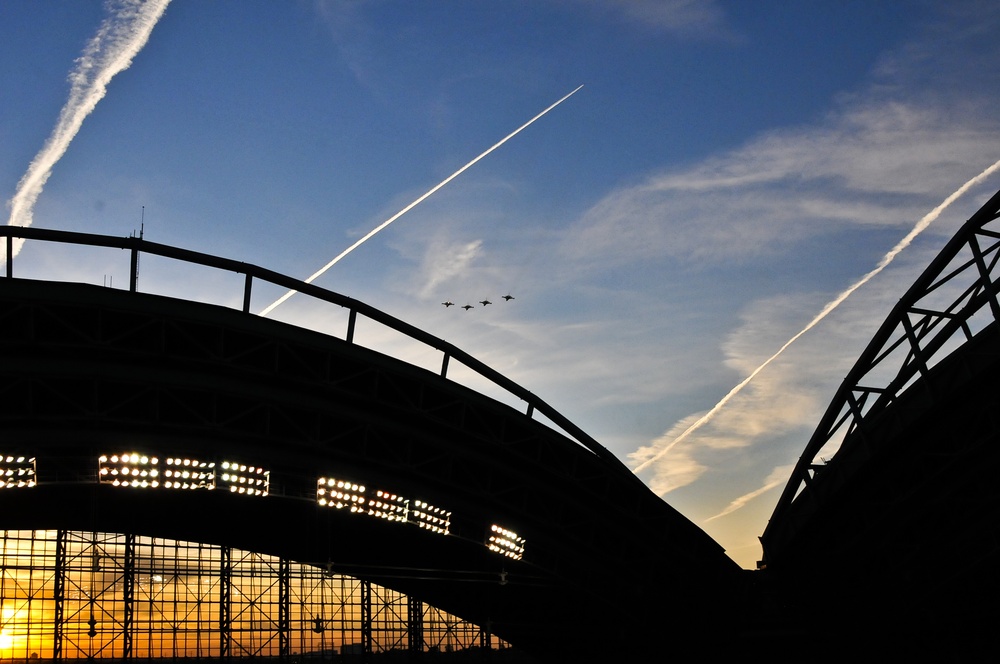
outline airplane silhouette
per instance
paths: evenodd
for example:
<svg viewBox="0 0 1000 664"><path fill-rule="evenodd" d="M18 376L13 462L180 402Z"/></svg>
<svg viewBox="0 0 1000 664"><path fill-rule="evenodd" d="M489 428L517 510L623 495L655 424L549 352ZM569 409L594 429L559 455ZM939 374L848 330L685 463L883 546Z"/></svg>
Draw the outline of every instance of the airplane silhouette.
<svg viewBox="0 0 1000 664"><path fill-rule="evenodd" d="M453 306L454 303L450 301L446 301L441 303L443 306L448 307Z"/></svg>
<svg viewBox="0 0 1000 664"><path fill-rule="evenodd" d="M509 294L501 297L507 301L509 301L516 298Z"/></svg>
<svg viewBox="0 0 1000 664"><path fill-rule="evenodd" d="M468 305L464 305L460 308L462 308L468 311L469 309L473 308L473 305L467 304Z"/></svg>
<svg viewBox="0 0 1000 664"><path fill-rule="evenodd" d="M482 301L479 302L484 306L486 306L491 304L493 303L488 300L485 299Z"/></svg>

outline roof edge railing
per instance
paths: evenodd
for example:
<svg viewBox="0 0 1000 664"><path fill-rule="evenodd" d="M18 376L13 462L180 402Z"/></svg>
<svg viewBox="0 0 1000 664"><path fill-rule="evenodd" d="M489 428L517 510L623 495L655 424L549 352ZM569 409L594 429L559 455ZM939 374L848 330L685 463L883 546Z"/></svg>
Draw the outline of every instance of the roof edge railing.
<svg viewBox="0 0 1000 664"><path fill-rule="evenodd" d="M345 340L353 344L358 314L387 327L442 353L443 357L440 375L446 379L450 360L455 360L528 405L524 414L531 419L537 410L584 448L633 477L633 473L614 455L572 422L534 394L454 345L358 300L253 264L153 242L134 236L120 237L60 230L5 225L0 227L0 236L6 237L6 278L13 278L14 238L66 244L125 249L129 250L131 268L129 292L138 292L137 269L139 255L143 253L245 275L242 312L253 316L250 307L254 280L260 280L347 309L350 316Z"/></svg>

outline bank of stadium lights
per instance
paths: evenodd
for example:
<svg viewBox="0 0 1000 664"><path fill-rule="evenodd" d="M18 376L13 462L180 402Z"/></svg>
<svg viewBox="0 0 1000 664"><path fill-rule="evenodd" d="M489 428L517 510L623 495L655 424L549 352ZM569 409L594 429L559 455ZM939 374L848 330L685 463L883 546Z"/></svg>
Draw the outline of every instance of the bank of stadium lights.
<svg viewBox="0 0 1000 664"><path fill-rule="evenodd" d="M407 522L407 518L409 509L409 500L401 496L380 490L377 490L374 499L369 500L367 515L397 522Z"/></svg>
<svg viewBox="0 0 1000 664"><path fill-rule="evenodd" d="M270 472L260 467L227 461L220 463L221 474L217 475L220 488L227 489L233 493L257 496L267 496L269 489L269 476Z"/></svg>
<svg viewBox="0 0 1000 664"><path fill-rule="evenodd" d="M519 560L523 558L525 540L513 531L495 524L492 524L485 543L489 550L515 560Z"/></svg>
<svg viewBox="0 0 1000 664"><path fill-rule="evenodd" d="M0 455L0 489L15 488L25 488L34 487L36 483L36 463L34 457L16 456L10 455L6 456Z"/></svg>
<svg viewBox="0 0 1000 664"><path fill-rule="evenodd" d="M137 453L126 453L119 455L100 455L99 460L99 482L116 486L138 488L158 488L160 481L157 458Z"/></svg>
<svg viewBox="0 0 1000 664"><path fill-rule="evenodd" d="M428 530L436 534L448 535L450 531L450 526L451 512L431 505L423 501L415 500L410 511L410 521L416 524L420 527Z"/></svg>
<svg viewBox="0 0 1000 664"><path fill-rule="evenodd" d="M434 506L420 500L413 500L385 490L379 490L369 493L365 485L341 479L329 478L318 478L316 498L320 506L338 509L345 509L355 514L361 514L399 523L411 523L436 534L449 535L451 521L451 512Z"/></svg>
<svg viewBox="0 0 1000 664"><path fill-rule="evenodd" d="M170 489L191 490L204 489L211 490L215 489L215 463L188 458L166 458L165 463L166 467L163 472L163 487Z"/></svg>
<svg viewBox="0 0 1000 664"><path fill-rule="evenodd" d="M188 458L172 457L166 459L161 473L158 457L135 453L127 453L119 455L103 455L99 457L99 482L116 486L140 488L159 488L189 490L222 488L233 493L257 496L267 496L269 491L269 471L260 467L226 461L220 464Z"/></svg>
<svg viewBox="0 0 1000 664"><path fill-rule="evenodd" d="M321 506L339 509L348 509L353 513L360 513L367 512L365 492L367 488L363 485L340 479L320 477L317 481L317 502Z"/></svg>

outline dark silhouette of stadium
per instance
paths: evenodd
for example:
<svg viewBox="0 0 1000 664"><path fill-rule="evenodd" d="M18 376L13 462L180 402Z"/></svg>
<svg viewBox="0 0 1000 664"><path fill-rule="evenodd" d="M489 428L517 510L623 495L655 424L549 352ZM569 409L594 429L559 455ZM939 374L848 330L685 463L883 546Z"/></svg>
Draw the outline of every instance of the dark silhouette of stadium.
<svg viewBox="0 0 1000 664"><path fill-rule="evenodd" d="M4 530L102 533L207 543L265 554L383 585L472 622L529 656L600 659L733 654L756 649L798 661L838 657L859 647L964 653L989 642L998 577L998 483L993 477L1000 427L995 370L1000 357L996 271L1000 233L989 228L1000 212L1000 192L969 220L895 307L837 393L797 466L764 533L759 570L740 570L707 535L646 488L624 465L545 402L446 342L350 298L247 264L130 238L7 227L7 275L0 282L0 426L9 490L0 490ZM15 277L13 239L126 250L131 260L128 289ZM140 253L243 276L242 300L229 307L140 292L137 279ZM261 283L297 290L343 315L342 330L316 331L256 316L249 309ZM158 482L165 483L166 459L252 464L228 475L218 466L199 480L208 491L138 490L140 462L106 455L133 452L160 456ZM361 342L359 328L374 322L436 353L441 370L428 370L368 349ZM121 569L121 641L113 656L133 659L139 567L126 544ZM59 581L51 598L56 639L69 638L59 622L66 601L89 602L91 638L97 633L94 598L72 597ZM291 621L286 596L270 657L292 658ZM417 658L424 643L411 631L407 649ZM232 630L230 609L222 608L220 631ZM349 485L334 498L333 479ZM18 491L16 471L31 477ZM267 479L254 497L254 477Z"/></svg>

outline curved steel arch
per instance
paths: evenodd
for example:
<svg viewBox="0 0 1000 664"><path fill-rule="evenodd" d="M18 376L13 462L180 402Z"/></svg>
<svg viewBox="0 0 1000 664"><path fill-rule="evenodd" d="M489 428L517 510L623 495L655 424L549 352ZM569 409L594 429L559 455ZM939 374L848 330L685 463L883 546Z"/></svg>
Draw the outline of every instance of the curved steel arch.
<svg viewBox="0 0 1000 664"><path fill-rule="evenodd" d="M223 544L322 565L405 592L479 624L491 623L495 634L529 651L650 654L663 648L665 626L673 649L700 647L732 610L740 571L715 542L651 492L619 462L580 431L573 440L530 417L532 406L568 431L577 430L543 402L451 346L364 305L310 286L310 294L381 321L456 358L530 403L526 414L433 373L355 345L350 332L345 340L248 314L250 282L266 272L199 254L194 262L248 274L243 311L142 293L87 285L15 279L0 279L0 415L6 453L29 450L38 460L38 486L28 492L0 491L4 528L98 529ZM271 495L243 500L224 493L168 495L118 490L96 483L96 456L131 450L215 459L230 455L271 469ZM391 523L318 508L314 499L317 475L337 475L424 500L453 511L451 536L441 537ZM523 534L529 541L523 561L499 559L482 545L486 529L494 520ZM31 237L146 250L148 242L45 232ZM179 249L153 246L159 256L193 258ZM275 284L299 288L299 282L266 274ZM6 229L9 237L30 229Z"/></svg>
<svg viewBox="0 0 1000 664"><path fill-rule="evenodd" d="M933 368L974 340L978 334L990 335L1000 319L1000 223L1000 192L996 192L959 230L897 303L840 386L796 465L761 538L764 549L764 564L780 552L783 543L794 537L798 524L803 523L817 499L813 487L829 470L837 468L839 458L878 443L865 433L865 423L873 421L902 398L908 388L927 377Z"/></svg>
<svg viewBox="0 0 1000 664"><path fill-rule="evenodd" d="M454 359L494 384L525 402L529 417L537 410L584 447L608 462L620 464L624 472L630 472L614 455L556 410L532 393L457 347L414 326L355 299L255 265L149 241L136 236L120 237L7 225L0 227L0 237L6 237L6 277L13 278L14 239L70 244L80 247L101 247L128 250L130 259L129 292L138 292L138 264L143 253L229 272L245 275L242 299L242 312L250 313L254 281L262 281L296 291L324 303L346 308L350 314L345 339L353 343L358 314L368 318L442 353L441 375L446 377L450 361Z"/></svg>

